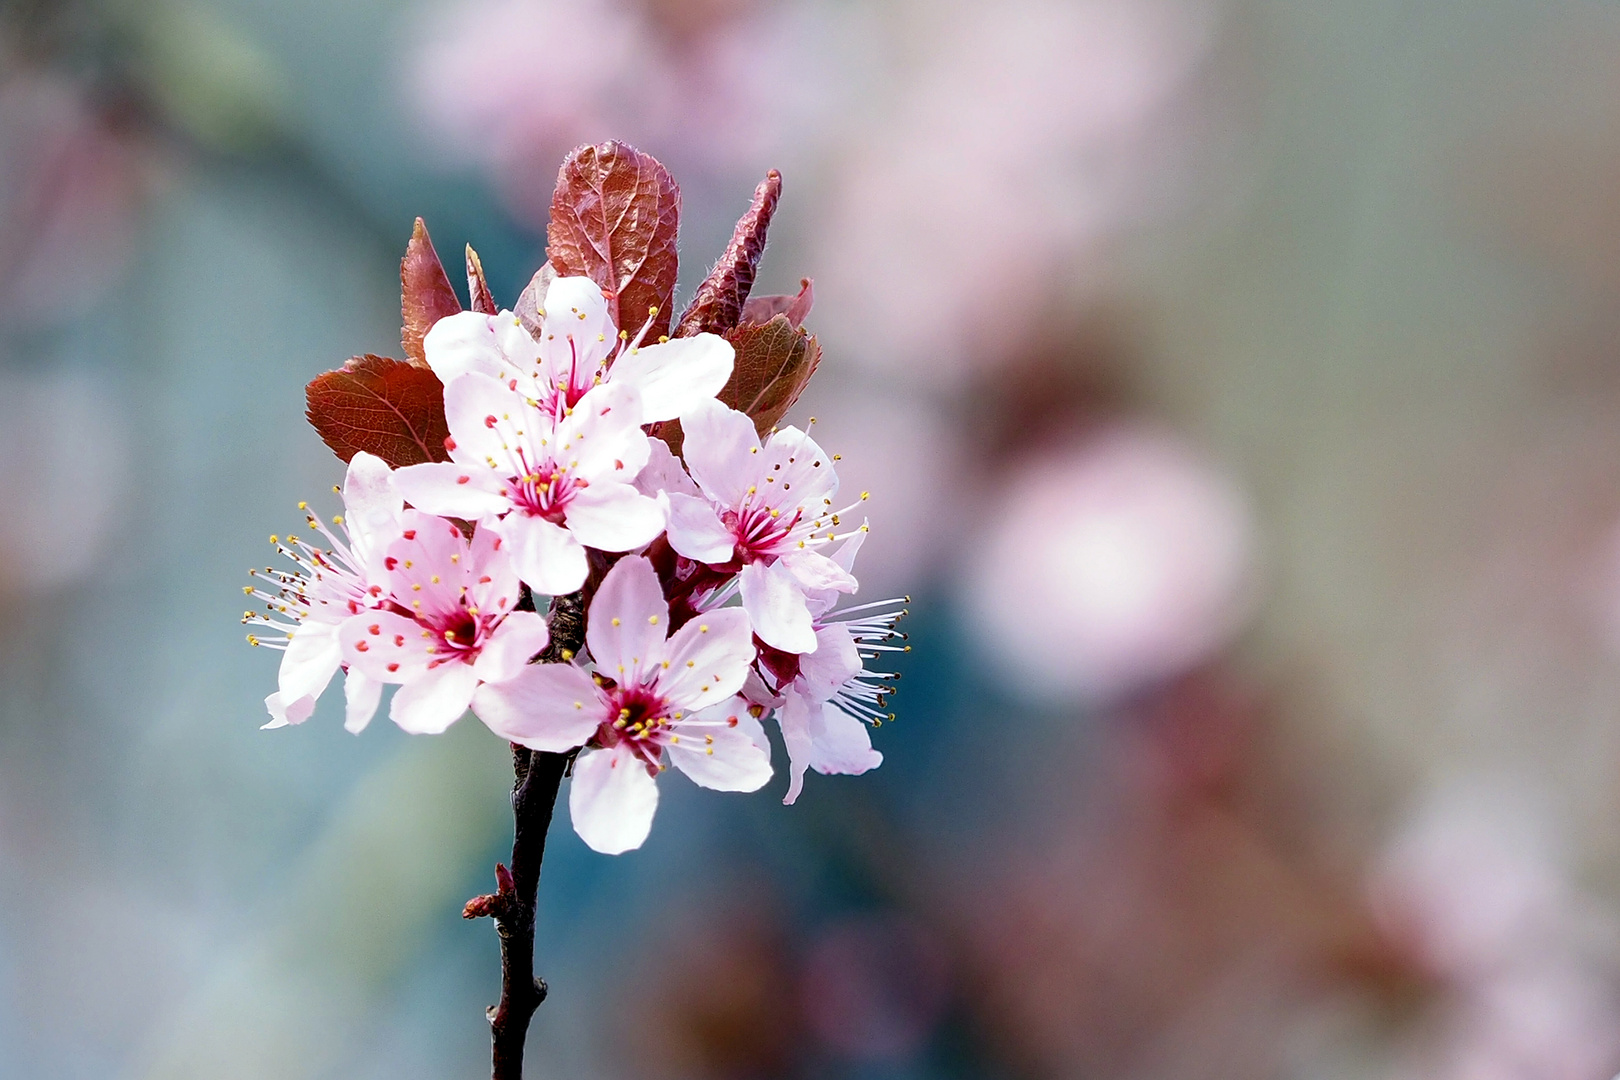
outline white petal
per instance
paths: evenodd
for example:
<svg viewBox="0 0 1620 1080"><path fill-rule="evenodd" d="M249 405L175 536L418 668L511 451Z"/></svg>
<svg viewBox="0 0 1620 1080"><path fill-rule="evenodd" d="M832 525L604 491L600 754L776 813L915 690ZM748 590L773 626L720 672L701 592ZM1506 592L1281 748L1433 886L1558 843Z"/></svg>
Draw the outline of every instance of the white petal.
<svg viewBox="0 0 1620 1080"><path fill-rule="evenodd" d="M402 497L420 511L436 515L474 520L503 513L512 507L504 492L503 479L487 468L449 462L432 462L403 467L395 472L395 486Z"/></svg>
<svg viewBox="0 0 1620 1080"><path fill-rule="evenodd" d="M669 641L667 654L669 666L658 683L658 692L676 708L697 711L729 698L742 688L756 653L748 617L744 611L734 607L720 609L699 615L683 625Z"/></svg>
<svg viewBox="0 0 1620 1080"><path fill-rule="evenodd" d="M758 459L762 461L765 475L775 475L775 484L806 508L816 512L823 504L822 500L836 495L838 480L832 458L811 438L798 428L790 426L773 433L765 443Z"/></svg>
<svg viewBox="0 0 1620 1080"><path fill-rule="evenodd" d="M807 550L795 550L781 557L778 565L784 565L805 590L830 590L847 593L856 591L858 585L856 579L831 559L816 552Z"/></svg>
<svg viewBox="0 0 1620 1080"><path fill-rule="evenodd" d="M601 853L617 854L640 847L649 833L658 802L657 785L644 763L626 749L584 752L575 762L570 793L570 812L575 830L588 846Z"/></svg>
<svg viewBox="0 0 1620 1080"><path fill-rule="evenodd" d="M711 790L749 792L757 790L769 780L772 774L767 740L759 723L747 712L747 702L738 697L705 710L676 728L680 742L672 742L668 747L671 762L696 783Z"/></svg>
<svg viewBox="0 0 1620 1080"><path fill-rule="evenodd" d="M453 461L475 468L488 470L501 478L520 475L527 471L516 462L514 451L518 447L508 442L508 436L520 428L526 433L519 441L526 447L535 447L552 429L552 423L532 406L523 394L509 388L508 384L481 373L468 373L445 384L444 397L446 420L455 447L449 452ZM491 459L498 465L490 469Z"/></svg>
<svg viewBox="0 0 1620 1080"><path fill-rule="evenodd" d="M698 497L701 493L694 481L690 478L681 462L661 439L648 439L649 460L635 479L636 487L646 495L655 496L661 491Z"/></svg>
<svg viewBox="0 0 1620 1080"><path fill-rule="evenodd" d="M851 634L845 624L835 623L817 629L815 634L818 646L814 652L801 657L799 680L804 690L815 699L824 701L832 697L838 688L862 670L863 663Z"/></svg>
<svg viewBox="0 0 1620 1080"><path fill-rule="evenodd" d="M440 643L415 620L391 611L368 611L351 617L338 627L343 659L351 673L357 671L372 679L388 683L403 683L424 673L435 656L426 650Z"/></svg>
<svg viewBox="0 0 1620 1080"><path fill-rule="evenodd" d="M544 315L539 344L551 380L566 386L571 375L576 384L589 384L610 351L616 346L618 329L611 320L601 287L589 278L574 276L553 279L541 304ZM633 318L632 335L646 316L644 312Z"/></svg>
<svg viewBox="0 0 1620 1080"><path fill-rule="evenodd" d="M872 748L867 724L843 711L833 702L826 702L819 710L819 715L813 714L810 729L812 737L809 766L821 774L857 775L879 766L883 759L882 754Z"/></svg>
<svg viewBox="0 0 1620 1080"><path fill-rule="evenodd" d="M817 646L810 615L800 583L780 561L769 565L756 561L743 567L739 582L744 608L748 614L755 633L768 644L787 652L804 653L814 652Z"/></svg>
<svg viewBox="0 0 1620 1080"><path fill-rule="evenodd" d="M465 311L439 319L424 337L423 346L427 364L447 387L456 378L469 372L476 372L498 378L505 373L504 358L498 344L489 315L477 312Z"/></svg>
<svg viewBox="0 0 1620 1080"><path fill-rule="evenodd" d="M683 454L691 476L710 498L726 506L737 506L744 497L756 467L753 459L760 444L752 420L744 414L732 409L713 399L706 399L680 417L684 435Z"/></svg>
<svg viewBox="0 0 1620 1080"><path fill-rule="evenodd" d="M279 691L269 695L265 700L265 707L273 719L261 726L261 730L275 729L303 723L313 713L316 703L316 697L307 695L292 701L290 706L283 703L283 696Z"/></svg>
<svg viewBox="0 0 1620 1080"><path fill-rule="evenodd" d="M519 577L537 593L554 596L573 592L583 586L589 568L583 546L568 530L545 519L513 512L490 527L503 538Z"/></svg>
<svg viewBox="0 0 1620 1080"><path fill-rule="evenodd" d="M640 396L632 385L610 383L597 386L587 392L557 426L558 460L568 464L571 475L584 478L592 483L608 479L630 484L646 465L650 454L650 440L642 429L643 417Z"/></svg>
<svg viewBox="0 0 1620 1080"><path fill-rule="evenodd" d="M473 695L472 709L494 734L536 750L561 752L583 744L594 733L605 717L605 708L589 675L573 664L527 664L515 677L500 683L484 683Z"/></svg>
<svg viewBox="0 0 1620 1080"><path fill-rule="evenodd" d="M671 420L718 394L731 376L735 349L723 338L708 332L691 337L675 339L659 344L647 345L618 357L610 370L610 380L635 385L642 395L644 422Z"/></svg>
<svg viewBox="0 0 1620 1080"><path fill-rule="evenodd" d="M414 734L438 734L443 732L466 712L478 683L477 677L470 663L450 662L420 674L401 686L392 699L390 717L403 729Z"/></svg>
<svg viewBox="0 0 1620 1080"><path fill-rule="evenodd" d="M283 653L278 675L278 689L283 701L294 702L305 696L318 699L342 663L342 648L338 631L339 624L306 620L292 633L292 639Z"/></svg>
<svg viewBox="0 0 1620 1080"><path fill-rule="evenodd" d="M628 483L598 482L577 492L570 501L566 513L567 526L582 544L602 551L617 552L633 550L651 542L665 528L665 512L659 502L642 494Z"/></svg>
<svg viewBox="0 0 1620 1080"><path fill-rule="evenodd" d="M671 547L682 556L709 564L721 564L731 560L735 552L734 537L707 499L672 492L666 495L668 510L667 532Z"/></svg>
<svg viewBox="0 0 1620 1080"><path fill-rule="evenodd" d="M474 671L482 681L492 683L514 678L528 663L529 659L543 650L549 642L548 628L542 615L529 611L516 611L506 616L483 647L473 665Z"/></svg>
<svg viewBox="0 0 1620 1080"><path fill-rule="evenodd" d="M641 683L640 673L664 660L666 652L665 640L669 624L668 609L657 574L648 560L639 556L631 556L619 560L608 572L592 601L587 619L587 640L592 658L605 674L621 683Z"/></svg>
<svg viewBox="0 0 1620 1080"><path fill-rule="evenodd" d="M355 454L348 465L342 492L345 509L345 525L349 534L351 549L369 582L382 583L380 563L387 546L397 537L403 501L393 485L391 468L379 458L361 450Z"/></svg>
<svg viewBox="0 0 1620 1080"><path fill-rule="evenodd" d="M480 525L474 531L461 565L465 570L463 577L468 597L481 613L493 614L511 609L520 596L520 579L510 554L509 544L500 533L490 526Z"/></svg>
<svg viewBox="0 0 1620 1080"><path fill-rule="evenodd" d="M379 705L383 683L368 677L355 669L346 673L345 682L346 714L344 727L350 732L357 734L369 725Z"/></svg>
<svg viewBox="0 0 1620 1080"><path fill-rule="evenodd" d="M793 804L802 791L804 774L809 766L813 750L812 721L818 722L822 705L788 687L784 701L775 714L789 758L789 786L783 801L785 806Z"/></svg>

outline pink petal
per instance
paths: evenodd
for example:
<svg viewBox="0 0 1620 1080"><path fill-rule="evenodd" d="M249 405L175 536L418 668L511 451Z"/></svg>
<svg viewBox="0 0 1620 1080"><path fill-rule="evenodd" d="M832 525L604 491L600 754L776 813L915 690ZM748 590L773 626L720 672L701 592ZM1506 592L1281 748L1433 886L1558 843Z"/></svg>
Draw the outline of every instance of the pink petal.
<svg viewBox="0 0 1620 1080"><path fill-rule="evenodd" d="M575 761L570 795L570 811L575 831L588 846L601 853L617 854L640 847L649 833L658 802L657 785L644 764L626 748L609 751L587 751Z"/></svg>
<svg viewBox="0 0 1620 1080"><path fill-rule="evenodd" d="M528 664L512 678L498 683L485 683L474 693L472 709L491 731L508 740L540 751L561 752L583 744L606 717L605 708L589 675L573 664Z"/></svg>
<svg viewBox="0 0 1620 1080"><path fill-rule="evenodd" d="M489 528L503 539L518 576L537 593L554 596L573 592L584 584L588 569L584 547L568 530L543 518L513 512Z"/></svg>
<svg viewBox="0 0 1620 1080"><path fill-rule="evenodd" d="M347 731L357 734L369 725L379 705L383 685L381 681L369 678L357 670L352 669L346 674L345 685L346 711L344 727Z"/></svg>
<svg viewBox="0 0 1620 1080"><path fill-rule="evenodd" d="M432 514L474 521L506 512L512 506L505 493L504 479L486 466L478 466L448 462L434 462L407 466L394 472L395 484L401 496L419 510Z"/></svg>
<svg viewBox="0 0 1620 1080"><path fill-rule="evenodd" d="M743 567L739 581L743 604L756 634L769 645L787 652L812 653L818 646L801 584L779 560L770 566L757 561Z"/></svg>
<svg viewBox="0 0 1620 1080"><path fill-rule="evenodd" d="M703 563L718 564L727 562L733 557L735 550L734 538L731 531L723 523L711 504L705 499L672 492L667 495L668 515L667 532L670 544L680 555Z"/></svg>
<svg viewBox="0 0 1620 1080"><path fill-rule="evenodd" d="M642 397L644 422L673 420L718 394L731 376L734 360L734 348L725 339L713 334L705 333L642 347L623 355L613 363L610 380L635 385Z"/></svg>
<svg viewBox="0 0 1620 1080"><path fill-rule="evenodd" d="M690 475L711 499L725 506L737 506L746 494L750 481L756 470L754 459L759 443L752 421L744 414L728 407L713 399L707 399L682 416L681 421L685 439L683 452Z"/></svg>
<svg viewBox="0 0 1620 1080"><path fill-rule="evenodd" d="M701 712L676 728L680 741L671 743L668 748L671 762L696 783L712 790L746 792L756 791L772 777L768 742L758 721L748 713L746 701L738 696Z"/></svg>
<svg viewBox="0 0 1620 1080"><path fill-rule="evenodd" d="M738 608L723 608L697 616L683 625L669 641L667 655L669 664L658 684L659 693L675 707L695 712L722 701L741 690L756 653L748 616Z"/></svg>
<svg viewBox="0 0 1620 1080"><path fill-rule="evenodd" d="M687 474L679 459L670 450L667 444L660 439L648 439L649 461L637 476L635 482L637 489L650 496L663 492L701 497L700 490Z"/></svg>
<svg viewBox="0 0 1620 1080"><path fill-rule="evenodd" d="M481 313L465 311L439 319L426 334L423 344L427 364L447 387L457 377L470 372L478 372L498 379L505 371L504 359L493 330L491 317Z"/></svg>
<svg viewBox="0 0 1620 1080"><path fill-rule="evenodd" d="M401 686L392 699L390 716L403 730L415 734L440 734L466 713L479 681L470 664L454 661L423 672Z"/></svg>
<svg viewBox="0 0 1620 1080"><path fill-rule="evenodd" d="M587 640L592 657L603 672L620 683L640 683L642 670L650 669L665 658L665 640L669 625L668 610L657 575L649 561L639 555L621 559L607 574L591 603L587 625Z"/></svg>
<svg viewBox="0 0 1620 1080"><path fill-rule="evenodd" d="M511 679L524 669L530 659L544 649L549 641L548 629L543 616L531 611L516 611L506 616L483 646L472 667L481 680L490 683Z"/></svg>
<svg viewBox="0 0 1620 1080"><path fill-rule="evenodd" d="M642 494L628 483L598 482L575 493L565 514L568 527L582 544L602 551L619 552L640 548L657 537L665 529L665 512L659 502Z"/></svg>
<svg viewBox="0 0 1620 1080"><path fill-rule="evenodd" d="M426 650L435 644L432 633L410 618L394 612L373 611L357 614L338 627L343 659L351 673L357 671L369 678L386 683L402 683L423 673L435 656Z"/></svg>
<svg viewBox="0 0 1620 1080"><path fill-rule="evenodd" d="M816 630L817 648L813 653L801 657L799 682L808 694L818 700L826 701L846 682L862 671L863 663L848 628L841 624L835 623Z"/></svg>

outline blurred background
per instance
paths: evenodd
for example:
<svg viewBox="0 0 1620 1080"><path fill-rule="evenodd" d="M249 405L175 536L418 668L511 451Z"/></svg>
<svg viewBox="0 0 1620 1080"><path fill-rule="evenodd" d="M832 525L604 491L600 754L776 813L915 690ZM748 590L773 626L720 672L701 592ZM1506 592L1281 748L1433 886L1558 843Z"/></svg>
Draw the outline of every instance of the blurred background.
<svg viewBox="0 0 1620 1080"><path fill-rule="evenodd" d="M1620 11L1604 0L998 0L276 0L0 0L0 1078L469 1078L487 1075L485 1008L498 994L496 935L457 916L510 842L506 748L469 718L440 739L411 739L384 721L349 737L335 693L302 728L259 732L278 657L242 642L240 587L308 497L327 512L341 467L302 420L304 381L360 352L398 353L397 260L419 213L451 265L470 241L507 305L543 257L544 214L558 162L578 142L623 138L665 160L684 187L683 290L699 281L767 167L782 169L786 191L758 292L785 292L814 276L825 363L795 417L842 457L846 486L874 492L861 598L912 595L896 720L873 733L885 765L863 778L812 776L800 801L712 794L672 781L648 846L616 859L589 853L559 813L541 887L539 966L553 989L531 1033L531 1078L932 1078L1608 1080L1620 1066Z"/></svg>

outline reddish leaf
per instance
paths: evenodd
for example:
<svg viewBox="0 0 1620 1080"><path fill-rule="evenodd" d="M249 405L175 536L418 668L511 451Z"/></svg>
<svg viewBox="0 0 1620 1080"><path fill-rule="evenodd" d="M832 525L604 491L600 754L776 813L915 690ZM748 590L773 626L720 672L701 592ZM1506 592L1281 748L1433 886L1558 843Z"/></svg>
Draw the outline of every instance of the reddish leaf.
<svg viewBox="0 0 1620 1080"><path fill-rule="evenodd" d="M422 342L429 329L441 318L462 311L461 306L432 243L423 220L418 217L401 266L402 345L410 362L419 366L426 366Z"/></svg>
<svg viewBox="0 0 1620 1080"><path fill-rule="evenodd" d="M803 278L799 293L792 295L774 295L751 298L743 306L740 322L762 324L779 314L785 315L794 327L802 326L812 307L814 299L812 279Z"/></svg>
<svg viewBox="0 0 1620 1080"><path fill-rule="evenodd" d="M432 371L403 361L372 355L351 358L342 368L319 375L306 386L307 417L325 442L346 463L361 449L376 455L393 467L448 459L445 442L449 434L444 412L442 385Z"/></svg>
<svg viewBox="0 0 1620 1080"><path fill-rule="evenodd" d="M595 146L583 146L573 152L561 167L553 198L548 233L548 260L557 276L590 276L609 296L609 308L616 325L635 335L648 317L649 309L657 308L647 340L667 334L677 272L677 239L680 205L679 189L666 169L653 158L623 143L608 142Z"/></svg>
<svg viewBox="0 0 1620 1080"><path fill-rule="evenodd" d="M479 257L469 243L466 247L466 267L471 310L490 315L496 314L498 309L488 285Z"/></svg>
<svg viewBox="0 0 1620 1080"><path fill-rule="evenodd" d="M733 236L723 255L697 290L691 303L683 314L673 336L682 337L704 332L723 333L737 325L741 318L753 284L757 267L765 248L767 230L781 193L781 175L773 168L756 188L750 208L737 223Z"/></svg>

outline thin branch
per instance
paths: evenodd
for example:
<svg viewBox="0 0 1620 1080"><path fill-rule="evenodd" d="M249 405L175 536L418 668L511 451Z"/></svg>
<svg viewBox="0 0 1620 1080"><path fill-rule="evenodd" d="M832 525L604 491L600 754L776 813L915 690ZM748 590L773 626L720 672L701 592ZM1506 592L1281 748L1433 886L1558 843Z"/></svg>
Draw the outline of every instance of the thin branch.
<svg viewBox="0 0 1620 1080"><path fill-rule="evenodd" d="M546 983L534 975L534 944L537 892L547 836L560 786L574 754L533 751L515 744L511 746L515 776L512 799L515 826L510 868L503 864L496 865L497 892L471 899L463 910L463 918L493 917L501 943L502 985L500 1003L487 1010L492 1036L492 1080L522 1080L525 1040L532 1015L547 995ZM583 599L578 595L554 598L551 610L551 644L541 658L545 662L561 662L564 652L578 653L583 641Z"/></svg>

